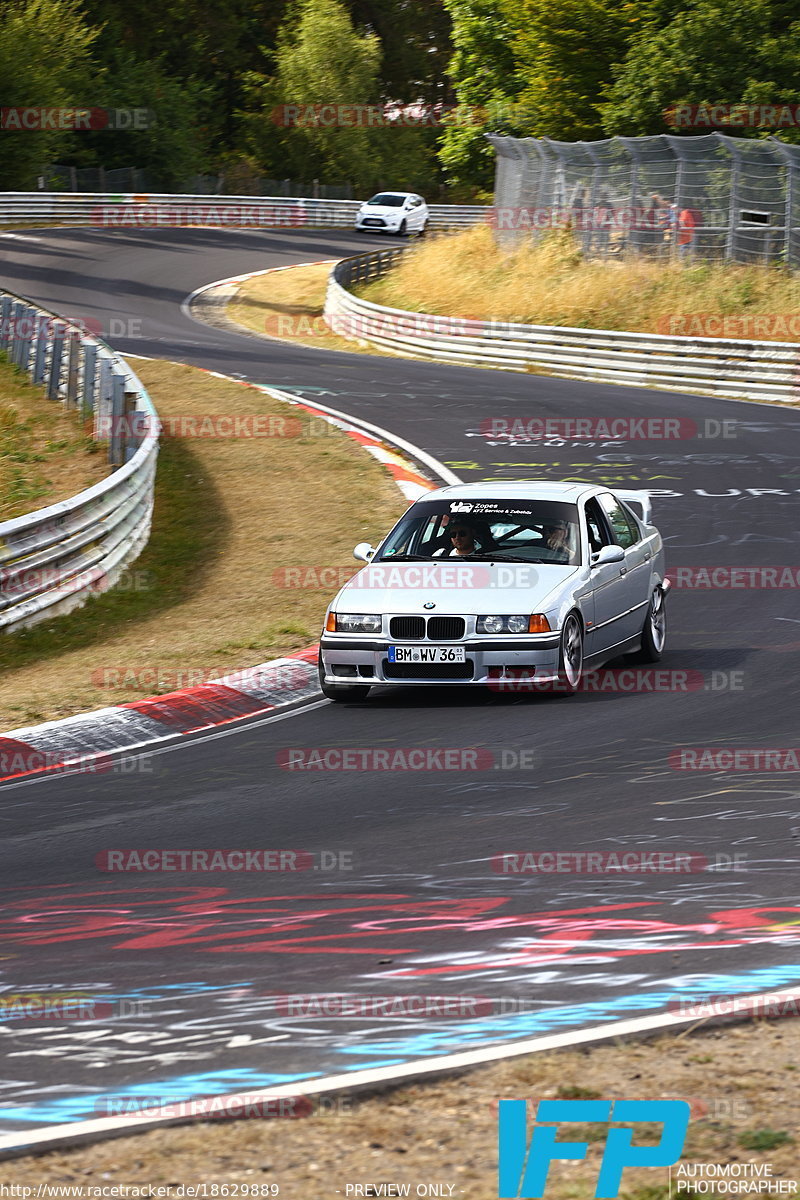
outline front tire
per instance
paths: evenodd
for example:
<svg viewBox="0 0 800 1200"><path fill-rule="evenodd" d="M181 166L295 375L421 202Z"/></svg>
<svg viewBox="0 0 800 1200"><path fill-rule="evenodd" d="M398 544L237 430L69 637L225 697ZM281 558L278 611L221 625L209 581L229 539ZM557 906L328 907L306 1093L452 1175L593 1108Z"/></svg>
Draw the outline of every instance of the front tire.
<svg viewBox="0 0 800 1200"><path fill-rule="evenodd" d="M407 232L407 223L406 219L403 219L398 229L398 236L402 237L406 236Z"/></svg>
<svg viewBox="0 0 800 1200"><path fill-rule="evenodd" d="M667 628L666 621L666 602L664 592L660 587L656 587L652 593L642 633L642 644L640 654L640 661L653 663L661 660L665 644Z"/></svg>
<svg viewBox="0 0 800 1200"><path fill-rule="evenodd" d="M370 690L370 685L332 685L324 682L324 667L320 656L318 667L320 689L326 698L333 701L354 702L360 701L365 699Z"/></svg>
<svg viewBox="0 0 800 1200"><path fill-rule="evenodd" d="M584 641L582 625L576 613L572 612L566 617L562 629L559 653L559 681L561 688L571 694L577 692L582 678L584 653Z"/></svg>

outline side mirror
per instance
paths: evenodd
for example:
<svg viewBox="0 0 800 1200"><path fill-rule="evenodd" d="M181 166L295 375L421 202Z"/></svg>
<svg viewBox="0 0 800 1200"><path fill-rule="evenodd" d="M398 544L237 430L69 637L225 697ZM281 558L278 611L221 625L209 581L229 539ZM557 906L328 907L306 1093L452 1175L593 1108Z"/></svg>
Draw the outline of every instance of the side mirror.
<svg viewBox="0 0 800 1200"><path fill-rule="evenodd" d="M615 545L605 545L600 551L593 554L591 560L592 567L597 567L602 565L623 562L625 558L624 551L622 547Z"/></svg>
<svg viewBox="0 0 800 1200"><path fill-rule="evenodd" d="M364 562L370 562L375 553L375 549L368 543L364 542L357 544L353 551L353 556L356 560Z"/></svg>

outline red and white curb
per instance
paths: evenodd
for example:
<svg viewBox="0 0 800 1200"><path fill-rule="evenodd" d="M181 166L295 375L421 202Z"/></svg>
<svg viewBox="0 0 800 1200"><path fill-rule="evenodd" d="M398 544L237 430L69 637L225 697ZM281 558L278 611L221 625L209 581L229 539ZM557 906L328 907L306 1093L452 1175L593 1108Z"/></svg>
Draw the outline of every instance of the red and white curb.
<svg viewBox="0 0 800 1200"><path fill-rule="evenodd" d="M35 774L98 773L112 769L111 755L126 750L140 749L176 736L195 733L261 714L319 695L317 663L319 649L316 645L287 656L220 677L202 685L105 708L51 722L15 729L0 735L0 782ZM410 454L443 482L458 483L458 477L429 454L382 428L274 388L195 368L225 381L261 391L329 422L369 452L388 470L409 503L437 486L399 451Z"/></svg>

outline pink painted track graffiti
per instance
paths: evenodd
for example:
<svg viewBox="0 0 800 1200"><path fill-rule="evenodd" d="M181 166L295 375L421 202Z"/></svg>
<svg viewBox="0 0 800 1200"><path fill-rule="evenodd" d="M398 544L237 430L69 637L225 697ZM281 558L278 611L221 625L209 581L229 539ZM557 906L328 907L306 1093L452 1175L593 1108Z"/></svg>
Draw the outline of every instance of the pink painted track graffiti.
<svg viewBox="0 0 800 1200"><path fill-rule="evenodd" d="M640 911L652 907L649 901L538 912L510 912L511 898L420 900L401 894L365 894L232 897L225 887L146 887L139 889L43 889L4 905L0 922L0 947L6 949L105 940L115 952L185 947L198 952L309 955L429 956L427 961L392 972L409 975L436 975L555 963L601 962L694 949L720 949L758 943L800 941L800 906L729 908L705 913L700 921L683 923L646 917ZM440 950L442 933L449 934L446 961Z"/></svg>

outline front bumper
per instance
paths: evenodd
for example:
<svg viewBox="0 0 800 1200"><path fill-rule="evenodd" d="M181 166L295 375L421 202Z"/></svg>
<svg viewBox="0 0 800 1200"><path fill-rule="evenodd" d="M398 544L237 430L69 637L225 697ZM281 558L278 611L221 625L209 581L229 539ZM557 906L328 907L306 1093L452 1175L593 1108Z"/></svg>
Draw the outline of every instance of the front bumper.
<svg viewBox="0 0 800 1200"><path fill-rule="evenodd" d="M355 223L355 228L357 231L370 232L396 232L400 224L400 220L393 220L385 218L369 218L369 223L366 223L366 218L358 217ZM380 224L372 223L379 220Z"/></svg>
<svg viewBox="0 0 800 1200"><path fill-rule="evenodd" d="M464 648L466 664L403 664L403 670L388 662L388 646L397 643L388 638L352 637L345 635L323 636L319 644L326 684L401 685L492 685L502 680L504 671L524 672L531 678L544 683L558 678L559 637L557 633L519 638L469 638L454 642L440 643ZM403 644L427 644L423 642L404 642ZM346 667L345 673L336 669Z"/></svg>

